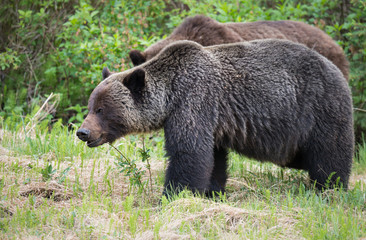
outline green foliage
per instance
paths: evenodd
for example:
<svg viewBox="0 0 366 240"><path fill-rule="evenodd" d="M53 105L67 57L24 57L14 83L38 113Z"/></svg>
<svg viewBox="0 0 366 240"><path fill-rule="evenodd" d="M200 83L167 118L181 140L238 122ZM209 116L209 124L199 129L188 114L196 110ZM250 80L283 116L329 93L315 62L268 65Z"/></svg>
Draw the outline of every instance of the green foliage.
<svg viewBox="0 0 366 240"><path fill-rule="evenodd" d="M366 70L365 66L366 60L366 1L359 1L359 8L353 8L353 12L347 16L347 21L343 25L343 29L346 31L344 35L347 40L343 42L351 64L351 84L353 96L354 106L357 108L355 114L355 122L358 128L360 128L365 131L366 129L366 115L365 111L366 107Z"/></svg>
<svg viewBox="0 0 366 240"><path fill-rule="evenodd" d="M85 116L88 112L87 107L85 106L81 106L78 104L72 107L67 108L64 110L71 110L76 112L76 114L70 117L68 121L70 123L74 123L75 126L80 127L82 122L83 122Z"/></svg>
<svg viewBox="0 0 366 240"><path fill-rule="evenodd" d="M120 154L118 155L116 165L120 173L124 173L124 175L128 177L130 182L131 186L137 186L140 192L144 192L146 196L147 194L146 189L149 181L150 183L150 194L152 194L152 181L151 166L149 161L150 157L150 149L145 149L145 142L143 138L143 147L136 150L138 154L141 159L130 159L117 148L111 144L110 145ZM137 164L140 160L145 163L145 167L149 173L149 180L144 181L142 178L146 171L142 168L137 166Z"/></svg>
<svg viewBox="0 0 366 240"><path fill-rule="evenodd" d="M145 43L151 43L143 36L153 32L159 35L166 30L161 24L167 14L159 11L165 8L164 0L154 1L113 1L99 4L88 1L79 2L70 0L48 1L29 1L25 0L14 2L9 0L5 2L0 12L4 15L0 17L2 28L7 29L1 39L3 43L0 47L1 54L0 61L0 67L3 71L3 78L0 88L1 95L0 102L0 112L5 112L7 116L12 114L13 105L19 106L20 110L28 112L32 99L45 93L56 92L63 96L57 116L67 118L72 117L66 109L70 106L85 105L91 91L101 80L101 71L104 66L108 66L113 70L120 71L130 67L128 60L129 49L138 47L139 41L145 39ZM24 89L28 94L27 98L23 99L18 96Z"/></svg>
<svg viewBox="0 0 366 240"><path fill-rule="evenodd" d="M140 188L138 189L144 189L144 185L142 181L142 177L145 171L140 168L138 168L136 163L137 159L132 160L126 157L121 153L121 157L117 160L116 164L118 169L120 169L120 173L124 173L129 178L131 185L135 185L136 186Z"/></svg>
<svg viewBox="0 0 366 240"><path fill-rule="evenodd" d="M6 47L6 51L2 53L0 53L0 69L3 70L10 68L17 69L19 66L20 60L17 55L17 51L16 53L14 50L7 48Z"/></svg>

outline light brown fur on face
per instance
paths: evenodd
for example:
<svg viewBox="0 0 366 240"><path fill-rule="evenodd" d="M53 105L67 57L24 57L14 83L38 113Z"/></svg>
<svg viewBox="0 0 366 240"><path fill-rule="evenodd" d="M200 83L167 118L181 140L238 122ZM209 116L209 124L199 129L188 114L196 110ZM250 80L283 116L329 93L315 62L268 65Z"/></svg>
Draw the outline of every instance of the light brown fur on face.
<svg viewBox="0 0 366 240"><path fill-rule="evenodd" d="M238 42L272 38L277 39L286 39L294 42L303 44L312 49L318 52L330 60L340 69L347 81L349 73L349 64L341 47L328 35L319 29L302 22L290 21L262 21L247 23L220 23L206 16L199 15L187 18L176 28L170 36L152 45L142 52L136 50L130 51L130 57L135 66L139 65L155 56L165 47L171 43L180 40L189 40L197 42L203 46L207 46Z"/></svg>
<svg viewBox="0 0 366 240"><path fill-rule="evenodd" d="M111 102L113 102L108 95L111 90L111 85L115 85L113 83L109 83L106 81L104 81L92 93L89 99L88 108L89 112L87 116L79 129L85 130L86 135L78 134L79 138L86 141L89 147L95 147L101 145L105 143L114 141L118 137L110 133L110 124L105 121L104 119L108 113Z"/></svg>
<svg viewBox="0 0 366 240"><path fill-rule="evenodd" d="M97 114L89 114L85 119L82 125L81 124L81 128L87 129L91 130L90 131L89 139L87 140L87 144L89 147L93 147L101 145L107 142L105 137L103 137L103 130L96 115Z"/></svg>
<svg viewBox="0 0 366 240"><path fill-rule="evenodd" d="M161 128L164 118L164 104L160 103L164 100L164 94L161 92L152 93L147 90L154 88L158 89L160 87L153 82L148 80L148 76L145 76L145 71L137 68L120 73L111 73L105 68L102 75L107 78L101 82L94 90L89 99L88 108L89 112L83 123L77 133L78 137L82 140L86 142L89 147L96 147L105 143L110 143L127 134L147 132Z"/></svg>

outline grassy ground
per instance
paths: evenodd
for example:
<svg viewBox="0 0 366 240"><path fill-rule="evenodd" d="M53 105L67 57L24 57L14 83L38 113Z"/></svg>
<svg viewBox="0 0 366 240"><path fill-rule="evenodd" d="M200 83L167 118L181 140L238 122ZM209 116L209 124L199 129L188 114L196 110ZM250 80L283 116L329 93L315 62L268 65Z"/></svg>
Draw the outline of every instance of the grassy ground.
<svg viewBox="0 0 366 240"><path fill-rule="evenodd" d="M366 239L366 144L361 145L359 153L355 157L349 191L336 191L330 190L320 193L313 189L306 172L279 168L272 164L262 164L231 153L227 194L217 201L192 196L187 190L170 202L161 198L166 162L164 155L162 132L146 136L131 136L120 140L114 144L132 163L127 174L119 153L110 146L106 145L95 149L89 149L61 124L55 124L51 132L47 133L47 124L6 123L2 122L0 129L0 239ZM143 152L150 155L147 161L142 162Z"/></svg>

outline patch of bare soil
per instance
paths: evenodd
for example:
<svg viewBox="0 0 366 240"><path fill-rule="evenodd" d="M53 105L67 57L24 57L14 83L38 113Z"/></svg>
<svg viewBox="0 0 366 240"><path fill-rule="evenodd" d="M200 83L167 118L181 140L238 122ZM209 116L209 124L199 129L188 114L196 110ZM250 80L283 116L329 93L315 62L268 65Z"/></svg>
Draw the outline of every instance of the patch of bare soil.
<svg viewBox="0 0 366 240"><path fill-rule="evenodd" d="M356 183L360 182L361 183L360 186L362 191L364 191L366 188L366 173L364 174L352 174L350 178L349 187L352 188L354 187Z"/></svg>
<svg viewBox="0 0 366 240"><path fill-rule="evenodd" d="M22 186L19 192L20 196L27 197L30 195L46 198L51 199L57 202L70 199L73 195L73 194L62 185L58 184L55 180L50 182L33 182L29 184Z"/></svg>

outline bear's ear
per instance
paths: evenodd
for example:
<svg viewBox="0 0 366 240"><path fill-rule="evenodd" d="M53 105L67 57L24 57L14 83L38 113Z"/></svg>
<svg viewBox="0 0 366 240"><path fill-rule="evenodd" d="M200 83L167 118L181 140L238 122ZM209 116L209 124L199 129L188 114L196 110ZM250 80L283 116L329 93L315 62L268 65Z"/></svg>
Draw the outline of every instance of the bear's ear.
<svg viewBox="0 0 366 240"><path fill-rule="evenodd" d="M141 91L145 86L145 71L142 69L137 69L123 79L123 84L133 93L141 92Z"/></svg>
<svg viewBox="0 0 366 240"><path fill-rule="evenodd" d="M104 67L102 71L103 80L107 78L111 75L111 73L107 67Z"/></svg>
<svg viewBox="0 0 366 240"><path fill-rule="evenodd" d="M129 52L130 59L131 59L134 66L137 66L147 61L146 60L146 59L143 53L137 50L133 50Z"/></svg>

